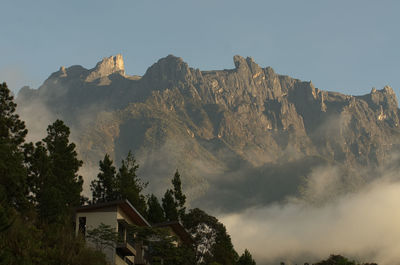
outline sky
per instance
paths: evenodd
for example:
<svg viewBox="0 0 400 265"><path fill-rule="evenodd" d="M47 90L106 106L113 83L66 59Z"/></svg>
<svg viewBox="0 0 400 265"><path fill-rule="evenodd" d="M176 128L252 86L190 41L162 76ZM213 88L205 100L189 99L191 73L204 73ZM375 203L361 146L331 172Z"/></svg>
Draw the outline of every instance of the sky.
<svg viewBox="0 0 400 265"><path fill-rule="evenodd" d="M339 0L331 1L316 0L302 1L295 0L291 1L182 0L155 1L135 0L88 0L82 1L32 0L1 0L0 33L0 81L6 81L14 92L26 84L37 89L49 75L61 66L81 65L91 69L101 58L121 53L124 57L126 72L131 75L143 75L148 67L161 58L171 54L181 57L192 67L204 70L234 68L232 57L236 54L252 57L262 67L271 66L277 73L289 75L307 81L311 80L317 88L355 95L369 93L372 87L381 88L390 84L398 95L400 91L400 50L400 15L400 1Z"/></svg>

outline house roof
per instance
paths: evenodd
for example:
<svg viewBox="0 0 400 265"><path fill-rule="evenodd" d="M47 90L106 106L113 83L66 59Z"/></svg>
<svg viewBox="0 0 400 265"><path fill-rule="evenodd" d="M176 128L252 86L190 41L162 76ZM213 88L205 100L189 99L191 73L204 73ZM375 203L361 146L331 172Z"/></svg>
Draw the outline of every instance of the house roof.
<svg viewBox="0 0 400 265"><path fill-rule="evenodd" d="M153 227L160 227L158 228L166 227L170 227L179 237L184 243L189 244L193 244L194 242L194 241L191 235L190 235L179 221L170 221L166 222L154 224L153 223Z"/></svg>
<svg viewBox="0 0 400 265"><path fill-rule="evenodd" d="M145 226L151 226L147 221L136 209L129 201L125 199L126 200L118 200L109 202L99 203L89 205L81 206L76 208L76 212L94 212L104 210L104 209L113 207L118 206L138 225Z"/></svg>

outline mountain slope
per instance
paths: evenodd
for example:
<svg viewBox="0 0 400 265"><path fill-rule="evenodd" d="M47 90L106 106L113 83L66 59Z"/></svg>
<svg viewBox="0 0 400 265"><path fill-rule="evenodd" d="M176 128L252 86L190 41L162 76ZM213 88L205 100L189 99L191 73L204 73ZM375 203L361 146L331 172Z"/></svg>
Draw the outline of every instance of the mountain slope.
<svg viewBox="0 0 400 265"><path fill-rule="evenodd" d="M79 66L63 67L49 77L39 89L22 88L17 99L23 118L30 120L34 117L32 110L38 107L46 111L46 115L38 114L49 118L60 117L72 127L82 158L93 168L107 152L118 162L131 149L140 162L142 175L151 180L155 190L159 192L165 188L176 167L183 172L185 189L196 199L191 203L227 210L271 202L297 193L306 176L310 175L315 168L326 166L340 168L340 175L347 187L352 187L368 180L368 174L361 174L360 169L381 167L399 147L400 137L398 102L393 90L388 86L380 90L373 89L369 95L353 96L320 90L311 83L276 74L271 67L261 68L250 58L234 56L235 69L215 71L202 71L191 68L180 58L170 55L161 59L149 68L142 77L125 75L122 55L107 57L90 70Z"/></svg>

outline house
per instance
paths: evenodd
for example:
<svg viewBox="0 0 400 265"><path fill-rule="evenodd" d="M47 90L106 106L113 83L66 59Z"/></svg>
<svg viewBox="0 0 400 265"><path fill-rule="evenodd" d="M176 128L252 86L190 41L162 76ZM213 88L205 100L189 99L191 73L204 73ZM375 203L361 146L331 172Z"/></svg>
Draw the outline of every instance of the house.
<svg viewBox="0 0 400 265"><path fill-rule="evenodd" d="M160 228L164 228L168 229L169 233L170 234L176 238L176 242L174 242L176 246L180 246L184 244L188 245L192 245L194 242L192 238L188 232L185 229L180 222L176 221L170 221L168 222L158 223L153 225L153 227Z"/></svg>
<svg viewBox="0 0 400 265"><path fill-rule="evenodd" d="M181 246L182 244L193 245L193 240L190 235L178 221L167 222L151 225L134 207L128 200L115 201L82 206L76 209L76 227L75 231L76 235L80 234L87 237L87 231L97 228L102 224L109 226L118 234L119 240L115 247L109 247L102 249L107 259L111 264L122 265L143 265L150 264L153 257L150 257L149 246L144 245L141 241L136 238L134 233L129 231L129 227L132 225L151 228L165 228L171 236L176 239L174 243L177 246ZM95 243L88 239L87 242L91 246L96 247Z"/></svg>
<svg viewBox="0 0 400 265"><path fill-rule="evenodd" d="M84 206L76 208L76 227L75 232L77 236L80 232L85 237L89 229L95 229L102 223L111 227L118 233L120 240L114 248L109 247L102 250L106 256L107 260L112 264L121 265L144 264L148 264L146 250L146 246L143 246L142 242L135 241L135 236L133 233L129 233L127 229L129 225L134 225L148 227L152 227L145 219L132 205L128 200L121 200ZM87 239L88 244L94 245L94 243Z"/></svg>

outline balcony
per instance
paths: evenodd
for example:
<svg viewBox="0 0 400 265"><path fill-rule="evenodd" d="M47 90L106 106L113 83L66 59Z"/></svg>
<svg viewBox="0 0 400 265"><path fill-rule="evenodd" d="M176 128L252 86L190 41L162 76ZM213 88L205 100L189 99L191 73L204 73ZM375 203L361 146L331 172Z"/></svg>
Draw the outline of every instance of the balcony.
<svg viewBox="0 0 400 265"><path fill-rule="evenodd" d="M117 252L118 252L123 256L136 256L136 251L134 247L128 242L119 242L117 245Z"/></svg>
<svg viewBox="0 0 400 265"><path fill-rule="evenodd" d="M118 220L118 231L120 240L119 241L117 245L117 251L120 255L124 257L127 256L136 256L136 250L134 246L135 246L134 235L130 233L128 233L126 228L128 225L125 220Z"/></svg>

